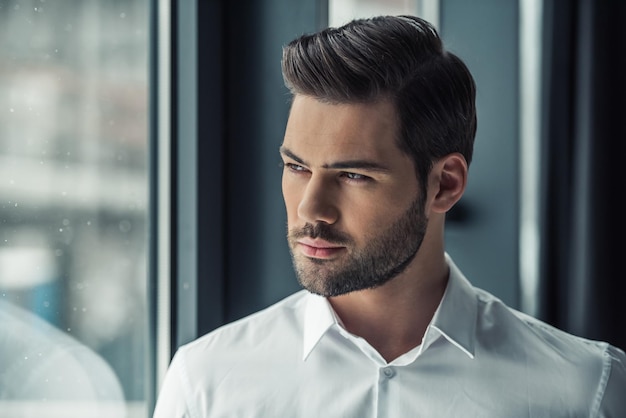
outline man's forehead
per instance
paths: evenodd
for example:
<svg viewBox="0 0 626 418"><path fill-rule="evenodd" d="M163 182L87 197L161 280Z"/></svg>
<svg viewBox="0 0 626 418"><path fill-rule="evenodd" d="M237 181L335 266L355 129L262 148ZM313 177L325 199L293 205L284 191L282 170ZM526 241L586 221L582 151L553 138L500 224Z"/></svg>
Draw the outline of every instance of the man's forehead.
<svg viewBox="0 0 626 418"><path fill-rule="evenodd" d="M312 97L304 96L296 96L294 100L285 132L284 143L288 148L295 152L302 147L317 149L322 148L326 151L351 154L355 157L364 155L385 153L390 148L397 148L396 135L398 125L393 106L389 102L338 104L325 103ZM344 155L347 159L351 155Z"/></svg>
<svg viewBox="0 0 626 418"><path fill-rule="evenodd" d="M279 150L283 156L308 166L312 165L337 168L343 165L348 166L364 165L379 166L385 166L384 162L401 152L392 138L381 138L375 142L357 138L335 138L322 134L317 136L286 135L284 140ZM348 162L363 162L356 164L348 164Z"/></svg>
<svg viewBox="0 0 626 418"><path fill-rule="evenodd" d="M397 127L388 107L372 105L337 105L311 101L305 97L300 104L296 103L289 120L281 150L282 155L308 167L334 168L338 169L357 168L380 171L386 171L398 163L398 159L408 157L399 149L396 137Z"/></svg>

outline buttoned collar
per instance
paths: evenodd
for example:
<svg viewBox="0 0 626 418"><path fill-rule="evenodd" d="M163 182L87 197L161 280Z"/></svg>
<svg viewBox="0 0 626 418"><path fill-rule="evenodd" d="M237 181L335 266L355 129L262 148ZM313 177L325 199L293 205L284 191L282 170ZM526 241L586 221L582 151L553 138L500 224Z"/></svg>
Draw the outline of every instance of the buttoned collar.
<svg viewBox="0 0 626 418"><path fill-rule="evenodd" d="M424 336L418 355L425 351L440 335L472 359L474 355L474 345L476 326L477 304L477 297L474 289L448 255L446 253L446 261L450 270L449 278L444 295ZM307 300L304 317L303 352L303 360L307 358L330 328L334 326L340 326L339 321L327 299L321 296L309 294Z"/></svg>

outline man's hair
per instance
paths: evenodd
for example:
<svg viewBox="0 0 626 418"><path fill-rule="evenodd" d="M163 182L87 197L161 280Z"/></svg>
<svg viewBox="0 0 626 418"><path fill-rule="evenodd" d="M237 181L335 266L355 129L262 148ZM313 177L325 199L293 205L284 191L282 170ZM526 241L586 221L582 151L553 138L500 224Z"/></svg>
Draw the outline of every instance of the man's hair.
<svg viewBox="0 0 626 418"><path fill-rule="evenodd" d="M469 165L471 161L476 128L475 83L465 64L455 55L445 50L435 28L423 19L411 16L382 16L369 19L354 20L339 28L328 28L317 33L304 35L290 42L283 50L282 69L285 82L292 94L311 96L328 103L366 103L389 99L394 104L399 120L399 148L413 158L418 178L425 190L428 175L433 164L437 159L454 152L462 153Z"/></svg>

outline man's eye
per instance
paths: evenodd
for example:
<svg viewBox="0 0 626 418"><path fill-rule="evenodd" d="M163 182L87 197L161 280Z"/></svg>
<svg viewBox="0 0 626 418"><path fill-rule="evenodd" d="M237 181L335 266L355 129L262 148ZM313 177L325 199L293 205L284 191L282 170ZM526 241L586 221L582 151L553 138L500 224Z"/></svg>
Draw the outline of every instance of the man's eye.
<svg viewBox="0 0 626 418"><path fill-rule="evenodd" d="M302 172L307 170L302 166L292 163L284 163L285 167L292 171L297 172Z"/></svg>
<svg viewBox="0 0 626 418"><path fill-rule="evenodd" d="M352 181L366 181L370 179L369 177L361 174L348 172L345 172L344 175L346 178Z"/></svg>

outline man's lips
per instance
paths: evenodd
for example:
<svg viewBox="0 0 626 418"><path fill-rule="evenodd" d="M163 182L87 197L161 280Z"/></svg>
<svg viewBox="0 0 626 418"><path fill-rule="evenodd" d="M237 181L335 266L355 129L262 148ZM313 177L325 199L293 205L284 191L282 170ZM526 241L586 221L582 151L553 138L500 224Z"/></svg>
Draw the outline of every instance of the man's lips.
<svg viewBox="0 0 626 418"><path fill-rule="evenodd" d="M314 258L325 259L332 258L345 249L345 247L341 245L331 243L325 240L308 238L304 237L297 240L299 248L303 255Z"/></svg>

